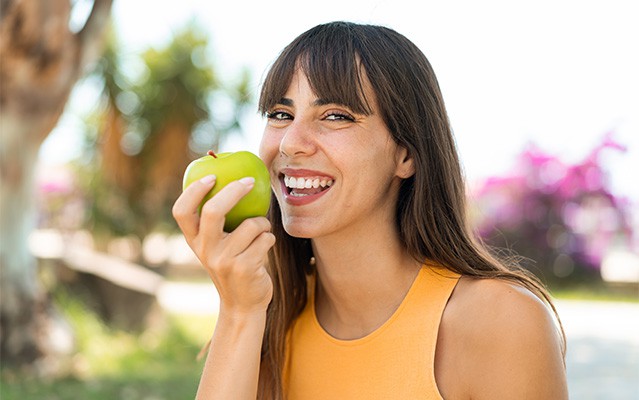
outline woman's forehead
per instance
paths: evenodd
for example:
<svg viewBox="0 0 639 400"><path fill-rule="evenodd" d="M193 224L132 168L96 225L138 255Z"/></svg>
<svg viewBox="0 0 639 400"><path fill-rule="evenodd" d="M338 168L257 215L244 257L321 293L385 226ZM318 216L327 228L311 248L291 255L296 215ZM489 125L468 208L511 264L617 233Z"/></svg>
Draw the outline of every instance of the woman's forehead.
<svg viewBox="0 0 639 400"><path fill-rule="evenodd" d="M260 110L264 112L275 105L295 83L294 77L302 75L307 81L310 87L317 98L329 100L333 103L341 104L346 106L356 113L367 115L373 113L375 106L375 93L371 84L366 70L359 55L353 52L339 51L327 53L321 49L306 48L300 52L286 52L276 61L268 75L264 84L260 101Z"/></svg>
<svg viewBox="0 0 639 400"><path fill-rule="evenodd" d="M377 106L375 99L375 95L372 86L365 73L361 74L361 85L358 89L360 92L362 104L354 105L343 100L353 96L344 96L338 88L326 91L319 91L304 69L299 66L293 74L285 93L281 97L278 101L279 104L292 106L295 101L294 99L298 93L305 91L309 91L310 102L315 106L319 106L331 104L337 104L346 106L354 111L360 108L365 108L366 112L356 111L364 114L370 114L375 113ZM337 81L335 85L340 85Z"/></svg>
<svg viewBox="0 0 639 400"><path fill-rule="evenodd" d="M325 64L300 66L294 73L293 77L299 81L303 80L307 82L310 88L319 101L345 105L354 111L363 114L368 114L372 113L375 106L375 96L374 91L364 67L357 61L350 70L342 71L341 72L327 67ZM292 86L294 79L291 79Z"/></svg>

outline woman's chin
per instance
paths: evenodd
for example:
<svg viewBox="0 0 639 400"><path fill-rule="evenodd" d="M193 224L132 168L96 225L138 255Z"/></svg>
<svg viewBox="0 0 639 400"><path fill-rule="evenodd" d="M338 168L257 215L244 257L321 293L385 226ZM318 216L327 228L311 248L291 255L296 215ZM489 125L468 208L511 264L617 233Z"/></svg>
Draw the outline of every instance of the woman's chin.
<svg viewBox="0 0 639 400"><path fill-rule="evenodd" d="M313 237L312 233L309 229L299 225L300 224L284 224L284 228L288 235L296 238L309 239Z"/></svg>
<svg viewBox="0 0 639 400"><path fill-rule="evenodd" d="M298 238L309 239L317 236L319 232L318 227L316 221L311 221L307 218L301 218L299 217L282 215L282 222L284 230L291 236Z"/></svg>

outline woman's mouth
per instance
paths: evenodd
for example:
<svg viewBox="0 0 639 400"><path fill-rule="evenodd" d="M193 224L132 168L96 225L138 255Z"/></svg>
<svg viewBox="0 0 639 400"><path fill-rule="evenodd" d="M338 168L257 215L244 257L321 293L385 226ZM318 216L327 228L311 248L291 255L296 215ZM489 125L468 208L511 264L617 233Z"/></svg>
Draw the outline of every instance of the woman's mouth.
<svg viewBox="0 0 639 400"><path fill-rule="evenodd" d="M333 184L335 180L325 177L297 177L284 175L283 182L289 196L296 197L302 197L315 195L329 189Z"/></svg>

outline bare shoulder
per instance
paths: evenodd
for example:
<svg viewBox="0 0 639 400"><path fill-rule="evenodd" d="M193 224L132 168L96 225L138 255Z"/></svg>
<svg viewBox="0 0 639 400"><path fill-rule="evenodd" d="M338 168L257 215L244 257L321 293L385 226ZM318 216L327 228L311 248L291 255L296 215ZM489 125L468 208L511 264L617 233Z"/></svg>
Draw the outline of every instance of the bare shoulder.
<svg viewBox="0 0 639 400"><path fill-rule="evenodd" d="M528 398L532 399L551 398L558 399L567 398L560 333L552 313L547 305L532 292L520 285L499 279L477 279L462 276L443 315L438 343L437 356L438 379L447 382L454 377L457 382L464 381L463 385L457 385L453 398Z"/></svg>
<svg viewBox="0 0 639 400"><path fill-rule="evenodd" d="M527 356L531 349L543 344L552 344L560 345L559 332L552 313L547 305L528 289L514 283L498 279L477 279L462 276L450 300L443 317L442 324L446 324L455 335L466 343L472 343L474 353L483 351L494 356L497 350L521 350L520 358Z"/></svg>
<svg viewBox="0 0 639 400"><path fill-rule="evenodd" d="M492 330L503 331L504 328L509 328L502 334L507 334L518 327L536 330L541 329L552 323L552 315L544 302L529 290L520 285L499 279L478 279L467 277L462 277L449 303L449 309L452 317L463 317L457 313L463 313L464 325L473 331ZM473 318L473 324L468 324L469 318Z"/></svg>

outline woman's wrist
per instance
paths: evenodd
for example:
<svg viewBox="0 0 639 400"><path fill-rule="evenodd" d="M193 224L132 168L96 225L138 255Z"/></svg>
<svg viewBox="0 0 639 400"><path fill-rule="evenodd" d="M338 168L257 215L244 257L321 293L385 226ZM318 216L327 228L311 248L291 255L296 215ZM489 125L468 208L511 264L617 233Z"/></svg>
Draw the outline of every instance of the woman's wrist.
<svg viewBox="0 0 639 400"><path fill-rule="evenodd" d="M266 309L245 309L240 307L226 306L222 304L220 307L217 324L221 323L230 326L244 327L250 325L258 325L265 324L266 320Z"/></svg>

